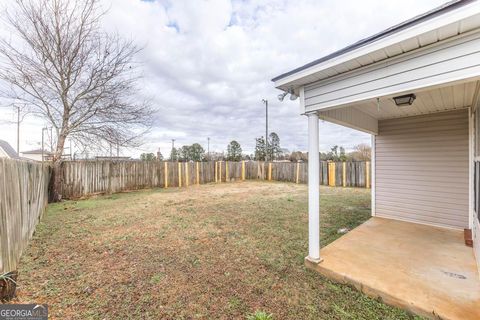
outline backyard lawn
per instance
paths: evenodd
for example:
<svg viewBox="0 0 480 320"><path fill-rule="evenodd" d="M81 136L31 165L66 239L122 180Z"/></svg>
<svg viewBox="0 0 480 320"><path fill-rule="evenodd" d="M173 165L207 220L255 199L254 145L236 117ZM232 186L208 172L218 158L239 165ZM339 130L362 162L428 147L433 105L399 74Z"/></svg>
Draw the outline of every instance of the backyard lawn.
<svg viewBox="0 0 480 320"><path fill-rule="evenodd" d="M366 297L348 286L337 284L304 267L304 257L307 251L307 186L288 183L241 182L226 184L212 184L182 189L159 189L95 197L89 200L71 201L50 205L20 264L16 303L47 303L52 318L59 319L245 319L257 310L273 314L273 319L413 319L406 313ZM341 236L336 230L344 227L353 228L369 218L370 210L370 190L322 187L321 210L322 246Z"/></svg>

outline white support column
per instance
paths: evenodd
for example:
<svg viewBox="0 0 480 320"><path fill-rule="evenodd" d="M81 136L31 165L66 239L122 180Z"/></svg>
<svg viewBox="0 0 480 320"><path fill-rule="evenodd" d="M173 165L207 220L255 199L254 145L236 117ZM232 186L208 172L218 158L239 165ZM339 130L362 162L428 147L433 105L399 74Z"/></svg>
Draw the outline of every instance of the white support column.
<svg viewBox="0 0 480 320"><path fill-rule="evenodd" d="M370 169L371 175L371 216L376 216L376 150L376 137L373 133L371 136L371 171Z"/></svg>
<svg viewBox="0 0 480 320"><path fill-rule="evenodd" d="M306 259L313 263L317 263L321 262L320 253L320 235L319 231L320 223L320 201L319 160L319 120L317 112L307 114L308 118L308 188L309 194L308 199L309 221L308 227L309 233L309 251L308 256Z"/></svg>
<svg viewBox="0 0 480 320"><path fill-rule="evenodd" d="M475 126L474 119L474 113L471 107L468 110L469 132L469 221L468 228L471 229L473 228L474 216L474 175L474 124Z"/></svg>

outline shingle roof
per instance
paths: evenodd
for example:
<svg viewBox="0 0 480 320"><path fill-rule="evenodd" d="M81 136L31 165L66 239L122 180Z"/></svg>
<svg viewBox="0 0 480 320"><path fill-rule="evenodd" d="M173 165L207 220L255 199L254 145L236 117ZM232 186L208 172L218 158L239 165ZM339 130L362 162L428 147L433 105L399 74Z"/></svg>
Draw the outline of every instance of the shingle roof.
<svg viewBox="0 0 480 320"><path fill-rule="evenodd" d="M17 153L11 146L9 143L3 140L0 140L0 148L2 148L7 155L11 158L18 159L16 158L20 158L19 157Z"/></svg>

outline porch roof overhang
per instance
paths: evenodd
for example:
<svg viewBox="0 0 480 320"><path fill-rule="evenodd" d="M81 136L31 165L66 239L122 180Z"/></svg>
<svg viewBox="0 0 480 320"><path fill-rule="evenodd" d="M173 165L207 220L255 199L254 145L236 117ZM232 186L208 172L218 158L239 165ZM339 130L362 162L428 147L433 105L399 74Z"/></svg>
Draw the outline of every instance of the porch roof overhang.
<svg viewBox="0 0 480 320"><path fill-rule="evenodd" d="M357 43L340 51L300 68L291 71L273 79L276 87L285 91L294 90L300 97L301 113L317 112L322 119L363 131L376 134L378 130L378 120L444 111L469 107L478 103L480 72L480 1L454 1ZM407 93L415 93L417 98L412 106L404 107L397 107L392 98Z"/></svg>

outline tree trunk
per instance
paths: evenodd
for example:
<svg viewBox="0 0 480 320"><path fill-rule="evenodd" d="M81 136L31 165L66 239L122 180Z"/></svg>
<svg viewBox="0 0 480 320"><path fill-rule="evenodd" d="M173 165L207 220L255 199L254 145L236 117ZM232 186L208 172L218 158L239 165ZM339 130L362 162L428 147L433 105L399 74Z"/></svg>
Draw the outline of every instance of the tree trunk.
<svg viewBox="0 0 480 320"><path fill-rule="evenodd" d="M52 175L50 183L50 197L49 202L59 202L62 198L62 192L63 178L61 170L62 166L61 166L63 150L64 150L64 144L66 139L66 135L64 133L60 133L57 143L56 151L53 157Z"/></svg>

